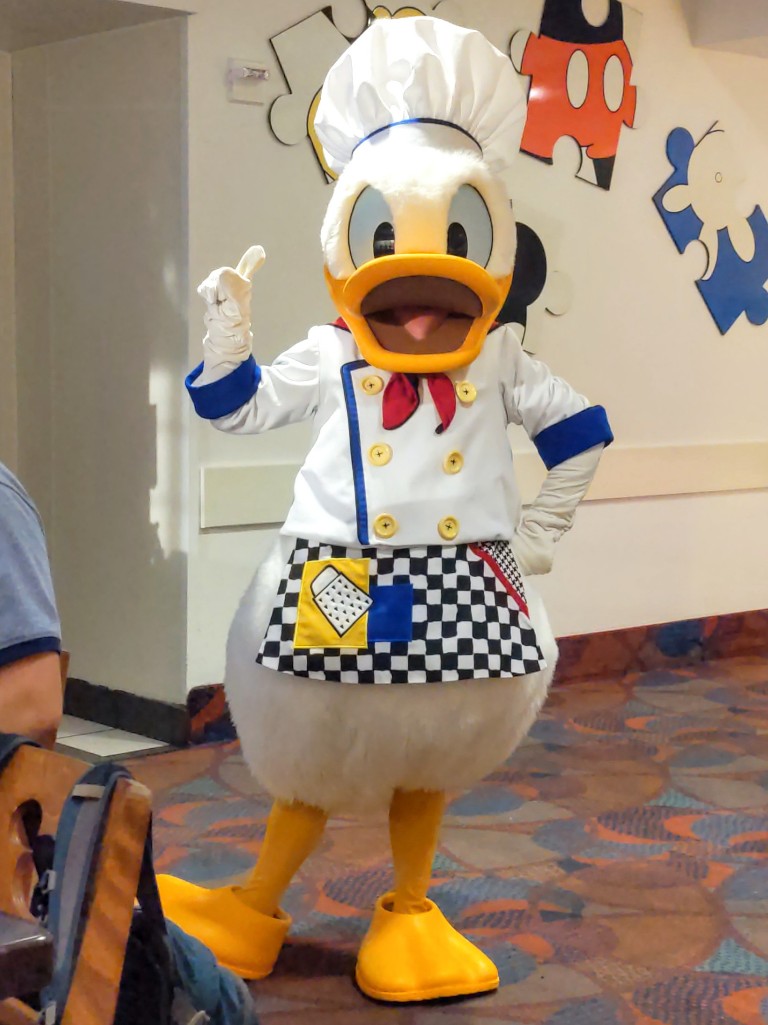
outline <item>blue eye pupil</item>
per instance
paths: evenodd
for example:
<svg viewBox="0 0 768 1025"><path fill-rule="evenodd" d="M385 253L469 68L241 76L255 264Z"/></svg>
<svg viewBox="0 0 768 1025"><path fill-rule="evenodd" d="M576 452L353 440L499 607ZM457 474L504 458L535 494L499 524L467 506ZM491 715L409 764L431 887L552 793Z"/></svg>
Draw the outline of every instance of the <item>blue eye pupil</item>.
<svg viewBox="0 0 768 1025"><path fill-rule="evenodd" d="M393 225L388 222L382 222L375 228L373 239L373 252L374 258L390 255L394 255L395 249L395 235Z"/></svg>

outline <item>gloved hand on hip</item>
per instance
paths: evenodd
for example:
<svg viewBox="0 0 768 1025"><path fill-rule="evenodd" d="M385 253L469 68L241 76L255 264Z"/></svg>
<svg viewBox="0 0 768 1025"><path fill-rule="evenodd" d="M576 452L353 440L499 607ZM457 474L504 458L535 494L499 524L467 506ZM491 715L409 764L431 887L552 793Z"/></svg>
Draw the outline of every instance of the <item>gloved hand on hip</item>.
<svg viewBox="0 0 768 1025"><path fill-rule="evenodd" d="M540 575L549 573L552 568L557 537L554 533L548 531L534 519L526 520L525 515L512 538L512 547L516 562L523 576Z"/></svg>
<svg viewBox="0 0 768 1025"><path fill-rule="evenodd" d="M564 461L550 470L535 501L525 510L511 541L514 555L523 576L546 574L552 569L556 544L565 532L571 528L576 509L584 497L597 468L604 445L600 444Z"/></svg>

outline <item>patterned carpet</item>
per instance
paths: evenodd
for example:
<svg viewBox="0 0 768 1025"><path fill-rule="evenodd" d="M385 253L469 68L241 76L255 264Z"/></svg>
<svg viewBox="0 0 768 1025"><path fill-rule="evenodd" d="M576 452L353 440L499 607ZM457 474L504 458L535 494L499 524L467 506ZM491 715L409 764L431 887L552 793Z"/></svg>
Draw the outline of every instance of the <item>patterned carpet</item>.
<svg viewBox="0 0 768 1025"><path fill-rule="evenodd" d="M500 967L502 986L496 994L463 1002L404 1007L376 1006L361 995L351 981L355 957L374 899L391 883L385 825L336 820L284 903L296 922L273 977L253 986L263 1025L303 1021L315 1025L469 1025L473 1022L515 1025L765 1025L768 1014L768 661L753 656L705 663L688 670L655 670L616 680L585 681L556 688L529 739L499 772L450 805L430 892L453 922L490 954ZM258 849L269 802L252 784L235 743L229 742L138 760L130 768L153 788L158 869L206 883L228 879L250 868Z"/></svg>

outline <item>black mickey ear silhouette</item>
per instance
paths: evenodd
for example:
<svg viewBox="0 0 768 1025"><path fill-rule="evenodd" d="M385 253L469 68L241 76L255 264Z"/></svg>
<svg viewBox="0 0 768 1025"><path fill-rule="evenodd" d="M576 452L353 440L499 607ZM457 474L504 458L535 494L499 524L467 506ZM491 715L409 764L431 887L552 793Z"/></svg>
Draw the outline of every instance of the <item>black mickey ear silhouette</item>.
<svg viewBox="0 0 768 1025"><path fill-rule="evenodd" d="M623 38L623 15L622 4L617 0L609 0L608 14L604 24L597 26L591 24L584 15L581 0L545 0L540 29L540 35L564 42L587 45L617 42Z"/></svg>
<svg viewBox="0 0 768 1025"><path fill-rule="evenodd" d="M517 249L513 277L508 294L496 319L501 323L517 323L525 326L527 322L527 310L542 293L546 281L547 271L547 260L543 244L535 231L523 223L517 222Z"/></svg>

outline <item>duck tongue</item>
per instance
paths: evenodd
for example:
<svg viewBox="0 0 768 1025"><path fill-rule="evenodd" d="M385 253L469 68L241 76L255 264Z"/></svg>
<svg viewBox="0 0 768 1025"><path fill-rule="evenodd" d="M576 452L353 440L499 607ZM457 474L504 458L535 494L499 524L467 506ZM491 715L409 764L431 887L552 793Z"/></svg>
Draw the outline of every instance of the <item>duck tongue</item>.
<svg viewBox="0 0 768 1025"><path fill-rule="evenodd" d="M440 328L448 314L447 310L426 306L400 306L392 309L392 319L398 324L413 338L417 340L423 340Z"/></svg>

